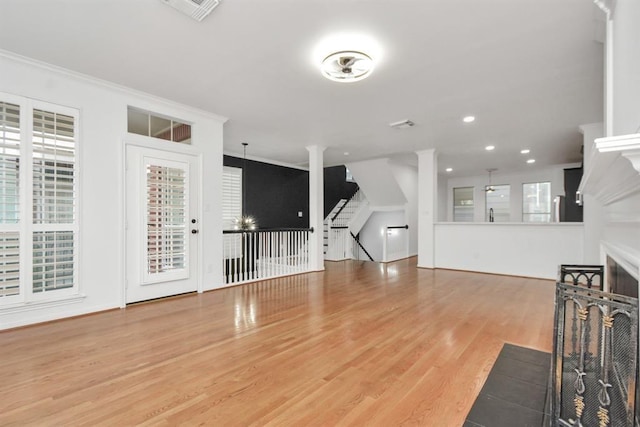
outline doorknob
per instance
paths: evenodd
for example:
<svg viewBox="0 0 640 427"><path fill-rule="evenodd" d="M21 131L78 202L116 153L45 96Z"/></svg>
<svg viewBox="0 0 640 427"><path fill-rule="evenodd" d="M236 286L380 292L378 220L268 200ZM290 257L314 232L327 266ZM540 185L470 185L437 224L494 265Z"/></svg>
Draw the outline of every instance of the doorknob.
<svg viewBox="0 0 640 427"><path fill-rule="evenodd" d="M192 229L191 232L192 234L196 234L200 231L196 229Z"/></svg>

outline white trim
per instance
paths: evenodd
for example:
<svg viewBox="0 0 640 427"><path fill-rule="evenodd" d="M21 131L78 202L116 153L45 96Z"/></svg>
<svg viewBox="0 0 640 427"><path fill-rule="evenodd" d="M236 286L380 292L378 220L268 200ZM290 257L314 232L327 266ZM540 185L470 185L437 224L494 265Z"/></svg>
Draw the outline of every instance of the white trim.
<svg viewBox="0 0 640 427"><path fill-rule="evenodd" d="M134 95L146 98L146 100L155 102L171 108L175 108L187 111L191 113L200 115L225 123L229 118L207 111L196 108L138 90L101 79L38 60L17 54L16 53L0 49L0 56L9 59L25 64L38 67L54 73L70 77L92 84L128 95Z"/></svg>
<svg viewBox="0 0 640 427"><path fill-rule="evenodd" d="M601 243L601 251L604 255L604 265L606 265L606 256L610 257L614 260L636 279L640 281L640 252L628 247L617 245L603 240Z"/></svg>
<svg viewBox="0 0 640 427"><path fill-rule="evenodd" d="M9 305L3 307L0 314L3 315L18 313L62 306L75 303L82 302L87 296L83 294L76 294L72 296L64 296L52 299L30 301L17 304Z"/></svg>
<svg viewBox="0 0 640 427"><path fill-rule="evenodd" d="M122 181L120 199L122 203L122 208L120 221L121 229L121 245L122 261L120 294L120 308L125 308L127 304L127 247L126 242L128 225L126 221L127 211L126 175L128 168L126 150L127 146L145 148L194 157L194 161L198 163L197 183L199 187L197 193L197 211L198 228L200 236L197 243L196 270L195 278L196 282L196 291L201 294L204 290L203 239L203 230L202 226L204 193L203 168L204 161L202 152L191 144L187 145L131 133L127 133L122 139L120 146L121 165L120 176Z"/></svg>

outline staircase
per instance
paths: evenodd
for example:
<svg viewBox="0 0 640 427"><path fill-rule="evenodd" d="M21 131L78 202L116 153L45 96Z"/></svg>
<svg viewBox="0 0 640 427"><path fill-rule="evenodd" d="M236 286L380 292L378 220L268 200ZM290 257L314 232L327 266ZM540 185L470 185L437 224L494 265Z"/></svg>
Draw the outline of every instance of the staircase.
<svg viewBox="0 0 640 427"><path fill-rule="evenodd" d="M362 190L358 190L351 199L347 200L341 199L324 221L324 249L325 259L334 261L338 261L346 259L352 259L354 254L352 235L357 235L364 225L372 212Z"/></svg>

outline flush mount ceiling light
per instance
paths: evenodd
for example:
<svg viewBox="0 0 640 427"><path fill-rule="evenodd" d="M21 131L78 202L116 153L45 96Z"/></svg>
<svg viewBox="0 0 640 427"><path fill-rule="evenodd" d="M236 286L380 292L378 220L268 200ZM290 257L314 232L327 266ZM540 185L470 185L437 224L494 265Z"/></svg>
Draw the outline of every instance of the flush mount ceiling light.
<svg viewBox="0 0 640 427"><path fill-rule="evenodd" d="M487 147L486 145L485 150L490 151L494 150L495 148L495 146L491 145L488 146Z"/></svg>
<svg viewBox="0 0 640 427"><path fill-rule="evenodd" d="M463 118L463 122L466 123L470 123L476 120L474 116L466 116Z"/></svg>
<svg viewBox="0 0 640 427"><path fill-rule="evenodd" d="M323 75L330 80L338 82L353 82L362 80L368 77L373 69L373 62L370 56L364 53L356 51L339 51L329 55L322 61L321 70Z"/></svg>
<svg viewBox="0 0 640 427"><path fill-rule="evenodd" d="M522 154L529 154L530 152L530 150L528 149L523 149L519 152Z"/></svg>

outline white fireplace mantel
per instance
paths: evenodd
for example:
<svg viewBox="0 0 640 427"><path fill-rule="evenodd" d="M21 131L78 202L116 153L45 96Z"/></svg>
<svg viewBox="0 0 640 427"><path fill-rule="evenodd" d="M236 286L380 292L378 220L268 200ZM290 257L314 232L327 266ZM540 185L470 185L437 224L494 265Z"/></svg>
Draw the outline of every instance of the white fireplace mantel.
<svg viewBox="0 0 640 427"><path fill-rule="evenodd" d="M589 168L585 172L579 188L580 193L592 195L605 206L629 196L640 191L640 133L633 134L599 138L594 141L594 149L589 160Z"/></svg>

